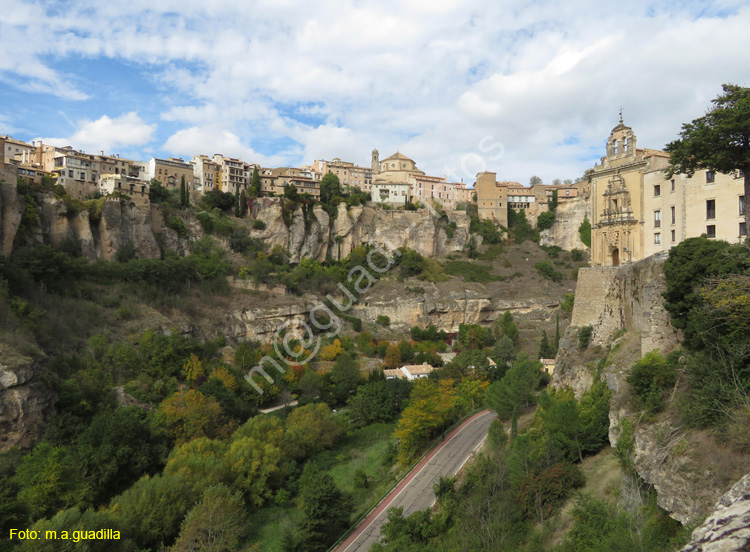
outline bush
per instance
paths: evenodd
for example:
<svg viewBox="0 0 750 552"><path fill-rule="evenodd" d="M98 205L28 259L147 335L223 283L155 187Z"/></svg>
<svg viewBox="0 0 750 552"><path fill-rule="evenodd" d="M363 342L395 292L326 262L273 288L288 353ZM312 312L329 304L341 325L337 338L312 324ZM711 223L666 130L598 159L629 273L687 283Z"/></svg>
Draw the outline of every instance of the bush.
<svg viewBox="0 0 750 552"><path fill-rule="evenodd" d="M555 219L555 213L551 211L547 211L539 214L537 221L537 230L542 231L550 228L553 226Z"/></svg>
<svg viewBox="0 0 750 552"><path fill-rule="evenodd" d="M449 261L445 268L445 272L450 275L461 276L468 282L479 282L484 283L492 281L501 281L505 278L501 276L491 274L492 267L485 265L467 262L468 261Z"/></svg>
<svg viewBox="0 0 750 552"><path fill-rule="evenodd" d="M390 320L389 316L383 315L379 315L376 319L376 323L380 325L385 327L389 326L391 321Z"/></svg>
<svg viewBox="0 0 750 552"><path fill-rule="evenodd" d="M172 216L167 223L167 227L175 231L179 236L184 237L187 233L187 229L183 220L178 216Z"/></svg>
<svg viewBox="0 0 750 552"><path fill-rule="evenodd" d="M263 230L267 228L266 223L261 220L254 220L252 224L252 228L256 230Z"/></svg>
<svg viewBox="0 0 750 552"><path fill-rule="evenodd" d="M582 350L588 348L592 336L593 330L592 326L588 325L590 326L585 326L579 329L578 336L578 348Z"/></svg>
<svg viewBox="0 0 750 552"><path fill-rule="evenodd" d="M571 252L571 259L575 262L579 262L583 260L584 258L584 251L583 251L579 249L573 249Z"/></svg>
<svg viewBox="0 0 750 552"><path fill-rule="evenodd" d="M640 407L654 414L662 409L665 403L664 398L664 392L675 384L677 375L676 364L680 354L672 352L666 360L658 351L652 351L644 356L640 361L635 364L626 379L631 386L632 391Z"/></svg>
<svg viewBox="0 0 750 552"><path fill-rule="evenodd" d="M552 281L557 283L561 282L563 278L563 274L555 269L551 262L547 261L540 262L536 262L534 266L541 276Z"/></svg>
<svg viewBox="0 0 750 552"><path fill-rule="evenodd" d="M579 235L581 240L587 247L591 247L591 225L589 220L587 216L585 216L583 221L579 227Z"/></svg>
<svg viewBox="0 0 750 552"><path fill-rule="evenodd" d="M568 313L572 312L574 305L575 298L575 294L566 294L561 304L561 308L564 312Z"/></svg>

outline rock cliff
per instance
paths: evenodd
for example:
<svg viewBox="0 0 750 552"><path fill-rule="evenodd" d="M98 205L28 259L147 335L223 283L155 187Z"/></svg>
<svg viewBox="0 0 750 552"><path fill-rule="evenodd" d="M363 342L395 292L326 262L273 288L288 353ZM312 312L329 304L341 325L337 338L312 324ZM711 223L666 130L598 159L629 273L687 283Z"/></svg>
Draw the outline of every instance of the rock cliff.
<svg viewBox="0 0 750 552"><path fill-rule="evenodd" d="M702 525L694 531L688 544L680 552L738 552L750 550L750 474L747 474L720 498L713 511Z"/></svg>
<svg viewBox="0 0 750 552"><path fill-rule="evenodd" d="M551 228L540 233L540 245L545 246L558 246L565 250L579 249L584 251L589 248L581 241L578 229L586 216L591 220L590 205L589 199L582 196L572 200L560 201L555 212L555 220Z"/></svg>
<svg viewBox="0 0 750 552"><path fill-rule="evenodd" d="M0 344L0 454L15 446L22 447L29 446L38 436L41 426L53 411L56 397L43 380L44 369L35 361L18 353L5 344Z"/></svg>
<svg viewBox="0 0 750 552"><path fill-rule="evenodd" d="M658 349L665 354L679 345L681 335L670 324L668 315L663 306L662 292L667 288L663 272L664 256L653 256L637 263L620 267L593 267L580 270L572 320L561 341L552 385L559 388L570 386L579 397L591 386L598 368L591 352L583 353L577 350L577 336L581 327L591 325L593 330L591 347L610 347L610 353L601 370L601 376L613 393L610 409L610 443L615 446L619 437L622 419L629 418L634 426L634 463L639 476L657 491L657 503L682 524L696 523L705 517L726 487L705 464L711 461L701 455L701 435L680 427L678 422L665 415L653 423L637 423L638 412L632 402L626 378L633 364L649 351Z"/></svg>

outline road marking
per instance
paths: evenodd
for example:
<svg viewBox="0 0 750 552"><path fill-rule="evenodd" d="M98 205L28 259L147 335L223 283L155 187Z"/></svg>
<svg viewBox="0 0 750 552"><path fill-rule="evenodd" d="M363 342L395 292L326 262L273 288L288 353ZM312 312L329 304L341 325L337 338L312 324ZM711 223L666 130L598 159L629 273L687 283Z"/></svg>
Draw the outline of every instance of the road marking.
<svg viewBox="0 0 750 552"><path fill-rule="evenodd" d="M383 513L386 513L392 503L396 501L398 498L409 486L429 464L428 460L422 467L396 495L389 501L387 506L366 526L362 530L357 538L341 552L347 552L357 541ZM448 443L458 435L458 433L448 439L435 454L435 456L446 447ZM486 415L493 412L485 412L472 421L476 421L482 418Z"/></svg>
<svg viewBox="0 0 750 552"><path fill-rule="evenodd" d="M457 475L461 470L469 459L472 457L473 453L483 445L489 436L485 436L479 444L474 448L461 465L452 475ZM438 501L436 497L430 507L430 508L434 507L435 503Z"/></svg>

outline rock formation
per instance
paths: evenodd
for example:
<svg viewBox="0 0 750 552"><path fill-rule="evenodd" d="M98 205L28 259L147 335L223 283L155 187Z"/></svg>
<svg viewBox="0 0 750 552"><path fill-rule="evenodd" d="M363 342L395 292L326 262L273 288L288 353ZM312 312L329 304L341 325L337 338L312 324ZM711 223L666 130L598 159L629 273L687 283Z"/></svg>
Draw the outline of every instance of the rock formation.
<svg viewBox="0 0 750 552"><path fill-rule="evenodd" d="M20 354L5 344L0 344L0 454L15 446L22 447L30 446L38 436L41 426L53 411L56 396L42 380L44 371L38 363L30 358Z"/></svg>
<svg viewBox="0 0 750 552"><path fill-rule="evenodd" d="M579 227L587 215L591 220L590 205L588 198L582 196L575 199L562 201L558 205L555 212L555 220L551 228L540 233L540 246L551 246L555 245L569 251L575 249L586 250L589 248L580 240Z"/></svg>
<svg viewBox="0 0 750 552"><path fill-rule="evenodd" d="M689 543L680 552L740 552L750 550L750 474L747 474L719 499L714 510L708 517L704 523L693 532Z"/></svg>

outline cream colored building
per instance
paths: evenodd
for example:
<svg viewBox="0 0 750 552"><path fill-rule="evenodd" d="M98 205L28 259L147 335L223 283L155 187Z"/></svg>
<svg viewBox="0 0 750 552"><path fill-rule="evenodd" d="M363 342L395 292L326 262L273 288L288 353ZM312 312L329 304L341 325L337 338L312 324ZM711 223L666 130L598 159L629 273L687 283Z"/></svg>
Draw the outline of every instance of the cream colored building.
<svg viewBox="0 0 750 552"><path fill-rule="evenodd" d="M408 200L411 201L411 185L407 183L395 182L381 182L377 181L372 185L371 198L373 202L386 204L396 207L404 206Z"/></svg>
<svg viewBox="0 0 750 552"><path fill-rule="evenodd" d="M222 174L222 167L206 155L197 155L192 158L190 162L193 168L195 183L195 191L201 195L219 188Z"/></svg>
<svg viewBox="0 0 750 552"><path fill-rule="evenodd" d="M2 149L3 163L10 163L14 160L17 160L27 164L31 164L37 160L30 158L36 154L36 148L34 144L29 144L22 141L13 139L11 136L4 135L0 137L0 145L2 145Z"/></svg>
<svg viewBox="0 0 750 552"><path fill-rule="evenodd" d="M150 185L148 181L143 180L120 173L102 175L99 184L99 191L104 196L110 196L118 193L129 197L133 203L141 205L146 205L150 203L149 193L150 191Z"/></svg>
<svg viewBox="0 0 750 552"><path fill-rule="evenodd" d="M370 192L372 184L372 169L355 165L353 162L347 162L335 157L332 161L320 160L315 160L309 168L317 174L317 179L320 180L325 174L332 173L337 175L343 189L352 188L356 188L366 192Z"/></svg>
<svg viewBox="0 0 750 552"><path fill-rule="evenodd" d="M509 186L521 186L516 182L497 182L495 172L483 172L478 174L474 188L477 195L477 203L478 215L481 220L492 220L495 224L507 227L508 223L508 190Z"/></svg>
<svg viewBox="0 0 750 552"><path fill-rule="evenodd" d="M658 150L636 148L636 137L631 128L625 125L620 118L620 123L612 130L606 146L606 154L596 166L588 172L591 194L591 264L595 266L617 265L642 259L647 255L644 237L644 219L646 212L644 192L644 175L649 172L662 170L668 166L668 155Z"/></svg>
<svg viewBox="0 0 750 552"><path fill-rule="evenodd" d="M255 166L236 158L226 157L221 154L214 154L212 161L221 167L220 191L232 193L236 195L247 189L251 182L252 172Z"/></svg>
<svg viewBox="0 0 750 552"><path fill-rule="evenodd" d="M691 178L684 174L676 174L670 179L663 170L646 172L644 179L644 257L667 250L686 239L706 234L710 238L720 239L731 243L743 240L748 236L744 218L744 180L738 171L730 174L715 173L705 170L697 171Z"/></svg>
<svg viewBox="0 0 750 552"><path fill-rule="evenodd" d="M174 158L162 159L152 158L149 162L148 178L158 180L166 189L173 189L180 186L183 179L190 190L192 187L194 179L193 166L180 158Z"/></svg>
<svg viewBox="0 0 750 552"><path fill-rule="evenodd" d="M380 162L378 150L373 150L373 157L372 161L373 171L373 185L379 183L403 183L412 185L418 176L425 176L425 173L417 168L415 161L398 152L381 161Z"/></svg>

